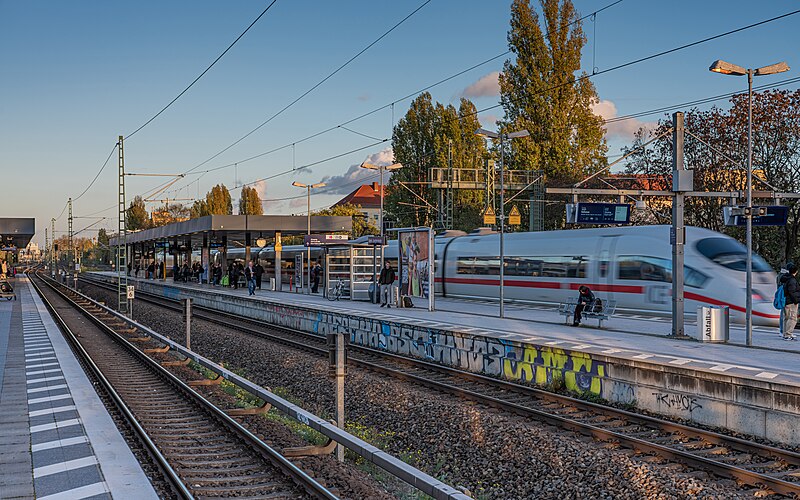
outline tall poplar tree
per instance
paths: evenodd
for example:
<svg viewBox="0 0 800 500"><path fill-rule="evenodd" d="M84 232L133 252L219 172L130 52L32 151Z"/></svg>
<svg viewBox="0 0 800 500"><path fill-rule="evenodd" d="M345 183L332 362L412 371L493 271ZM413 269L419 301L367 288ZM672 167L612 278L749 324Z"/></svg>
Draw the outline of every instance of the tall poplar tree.
<svg viewBox="0 0 800 500"><path fill-rule="evenodd" d="M241 191L241 196L239 200L239 215L263 215L262 201L255 188L244 186Z"/></svg>
<svg viewBox="0 0 800 500"><path fill-rule="evenodd" d="M507 162L509 168L543 170L549 185L561 185L574 182L606 165L607 146L603 136L602 119L591 111L598 99L595 88L584 72L576 75L580 68L581 51L586 42L577 11L570 0L540 0L542 19L527 0L513 0L508 44L515 57L506 61L499 79L502 105L506 116L499 122L502 129L509 132L526 129L531 133L529 139L514 139Z"/></svg>

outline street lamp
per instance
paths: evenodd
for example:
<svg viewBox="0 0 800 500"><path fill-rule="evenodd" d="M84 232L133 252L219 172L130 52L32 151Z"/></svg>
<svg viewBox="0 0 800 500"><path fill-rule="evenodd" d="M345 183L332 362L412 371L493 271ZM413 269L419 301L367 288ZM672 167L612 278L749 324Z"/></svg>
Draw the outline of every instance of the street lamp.
<svg viewBox="0 0 800 500"><path fill-rule="evenodd" d="M384 202L384 192L383 173L387 170L392 171L397 170L403 167L403 165L399 163L395 163L390 165L375 165L365 162L363 162L359 167L371 170L380 170L380 210L379 217L380 235L383 242L384 240L384 226L383 222Z"/></svg>
<svg viewBox="0 0 800 500"><path fill-rule="evenodd" d="M499 292L500 306L499 317L504 318L504 230L505 226L504 191L504 144L506 140L510 139L527 137L531 134L525 129L509 133L498 133L479 128L475 133L476 135L493 139L499 139L500 143L500 153L501 157L500 166L500 210L499 214L500 222L500 237L499 241L500 247L500 288Z"/></svg>
<svg viewBox="0 0 800 500"><path fill-rule="evenodd" d="M304 184L293 180L292 185L293 186L307 189L307 234L310 235L310 219L311 215L310 208L310 197L311 189L320 188L327 185L323 182L312 184ZM311 292L310 280L311 276L310 253L310 244L307 248L308 283L309 287L309 295ZM301 270L301 277L302 275L302 268Z"/></svg>
<svg viewBox="0 0 800 500"><path fill-rule="evenodd" d="M755 69L747 69L718 59L709 67L710 71L727 75L742 76L747 76L748 80L748 143L746 188L747 192L746 225L746 245L747 249L746 260L746 317L745 321L746 337L746 346L752 346L752 82L753 76L762 76L786 72L791 68L784 62Z"/></svg>

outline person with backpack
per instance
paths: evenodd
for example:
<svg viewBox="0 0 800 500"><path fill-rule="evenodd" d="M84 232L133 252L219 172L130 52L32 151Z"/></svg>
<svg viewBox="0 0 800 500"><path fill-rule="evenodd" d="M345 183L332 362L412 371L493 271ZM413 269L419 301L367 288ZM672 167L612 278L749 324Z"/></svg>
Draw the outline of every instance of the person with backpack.
<svg viewBox="0 0 800 500"><path fill-rule="evenodd" d="M580 326L583 310L588 306L594 304L595 300L595 296L588 286L582 284L579 288L578 304L577 302L574 313L574 320L572 326Z"/></svg>
<svg viewBox="0 0 800 500"><path fill-rule="evenodd" d="M785 294L781 282L782 277L788 274L788 270L785 268L792 262L787 262L780 270L776 279L776 284L777 288L773 304L775 308L780 311L779 329L778 333L781 338L783 337L783 325L784 313L783 309L785 305Z"/></svg>
<svg viewBox="0 0 800 500"><path fill-rule="evenodd" d="M800 303L800 285L797 280L796 276L798 269L796 265L792 263L786 266L787 273L780 278L780 282L783 288L785 299L785 305L783 309L783 340L792 341L798 340L793 333L797 322L798 306Z"/></svg>

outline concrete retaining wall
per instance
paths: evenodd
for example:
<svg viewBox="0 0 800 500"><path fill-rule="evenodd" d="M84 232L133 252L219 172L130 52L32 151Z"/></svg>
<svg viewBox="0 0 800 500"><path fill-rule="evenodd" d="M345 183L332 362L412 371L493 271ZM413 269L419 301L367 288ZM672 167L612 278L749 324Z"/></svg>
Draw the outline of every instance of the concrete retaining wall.
<svg viewBox="0 0 800 500"><path fill-rule="evenodd" d="M318 309L261 300L255 305L248 297L219 294L212 290L185 289L158 282L138 282L137 289L172 299L191 297L197 305L265 321L272 324L322 335L329 333L347 333L351 343L386 350L393 353L436 362L470 371L517 381L530 381L543 385L561 385L574 392L589 392L611 401L634 404L639 408L662 414L684 418L693 422L721 427L793 445L800 443L800 387L795 386L673 366L493 338L451 330L436 329L412 324L370 318L337 311L335 307L322 306ZM107 276L97 276L109 281L114 279Z"/></svg>

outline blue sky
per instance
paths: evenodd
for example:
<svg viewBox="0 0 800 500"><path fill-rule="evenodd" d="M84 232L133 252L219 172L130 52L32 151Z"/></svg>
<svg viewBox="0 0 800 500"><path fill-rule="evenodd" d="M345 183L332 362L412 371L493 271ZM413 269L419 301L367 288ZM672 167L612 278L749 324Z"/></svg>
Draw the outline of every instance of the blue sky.
<svg viewBox="0 0 800 500"><path fill-rule="evenodd" d="M76 2L0 0L0 185L4 185L0 216L35 216L40 241L51 218L60 215L68 197L77 197L92 181L120 135L128 136L186 88L256 17L270 2ZM410 98L347 125L307 141L299 140L367 113L506 51L510 1L432 0L404 23L299 102L246 139L194 171L238 164L201 175L190 175L175 184L171 198L192 198L223 181L229 188L336 156L341 157L257 184L269 213L305 213L305 195L290 182L316 182L325 178L334 187L314 196L311 208L331 205L360 182L353 167L365 160L389 160L388 143L369 146L391 135L391 126L406 112ZM419 0L384 2L349 0L342 2L280 0L210 71L162 115L124 142L127 172L173 174L189 171L223 150L319 82L423 3ZM706 68L717 58L753 68L784 60L793 68L791 73L757 79L756 85L799 76L800 14L592 78L605 116L630 114L746 88L746 79L711 74ZM599 71L798 9L796 1L622 1L583 24L587 39L582 68ZM499 102L490 85L506 58L500 58L429 90L436 101L455 104L468 88L479 110ZM116 155L89 191L74 203L74 214L108 216L81 236L93 236L97 227L116 228ZM611 156L629 142L631 130L665 117L658 114L616 124L608 132ZM152 177L127 178L128 196L145 193L165 179ZM614 2L578 0L574 3L583 16ZM482 123L489 128L502 111L496 108L481 114ZM67 230L66 212L57 221L57 231ZM288 147L250 161L243 160L283 146ZM95 220L77 219L76 232Z"/></svg>

